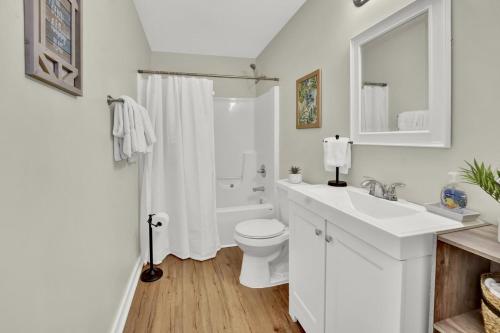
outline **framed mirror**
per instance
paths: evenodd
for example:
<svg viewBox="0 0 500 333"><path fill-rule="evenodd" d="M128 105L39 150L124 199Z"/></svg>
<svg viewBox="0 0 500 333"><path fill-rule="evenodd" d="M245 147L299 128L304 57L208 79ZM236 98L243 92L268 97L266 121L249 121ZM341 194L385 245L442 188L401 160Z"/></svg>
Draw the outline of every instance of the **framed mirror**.
<svg viewBox="0 0 500 333"><path fill-rule="evenodd" d="M447 148L451 146L451 0L417 0L351 39L351 88L351 137L356 144L398 146L411 146Z"/></svg>

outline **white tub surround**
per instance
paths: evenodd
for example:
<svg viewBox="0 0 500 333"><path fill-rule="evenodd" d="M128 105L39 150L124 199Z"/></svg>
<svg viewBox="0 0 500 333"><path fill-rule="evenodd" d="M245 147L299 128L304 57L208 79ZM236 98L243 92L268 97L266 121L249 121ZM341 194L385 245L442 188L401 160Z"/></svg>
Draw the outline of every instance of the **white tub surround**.
<svg viewBox="0 0 500 333"><path fill-rule="evenodd" d="M279 159L278 150L279 87L274 87L256 98L214 98L215 114L214 118L215 136L217 217L219 237L223 247L236 246L234 235L235 226L240 222L247 220L260 219L269 219L275 217L276 192L275 185Z"/></svg>
<svg viewBox="0 0 500 333"><path fill-rule="evenodd" d="M363 190L351 187L335 188L324 185L291 185L281 180L278 185L289 187L290 217L290 314L293 319L298 319L308 333L326 332L421 333L428 331L429 310L431 287L431 265L434 246L435 232L465 227L461 223L429 213L421 206L402 201L392 202L370 196Z"/></svg>

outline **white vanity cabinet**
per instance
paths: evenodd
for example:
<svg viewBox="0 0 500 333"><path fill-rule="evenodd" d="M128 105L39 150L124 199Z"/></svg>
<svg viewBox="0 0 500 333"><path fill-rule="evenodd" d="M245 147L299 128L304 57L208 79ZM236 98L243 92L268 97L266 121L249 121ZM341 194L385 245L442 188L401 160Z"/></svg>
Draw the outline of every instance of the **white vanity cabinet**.
<svg viewBox="0 0 500 333"><path fill-rule="evenodd" d="M309 198L301 196L300 200L290 201L290 315L299 321L307 333L427 333L428 325L431 255L402 260L392 257L353 234L340 227L335 220L342 219L342 215L333 214L318 208ZM346 217L344 223L351 221Z"/></svg>
<svg viewBox="0 0 500 333"><path fill-rule="evenodd" d="M391 258L369 245L336 227L332 224L328 224L327 229L326 268L326 303L325 332L388 332L400 333L400 327L402 290L402 279L404 272L404 262Z"/></svg>
<svg viewBox="0 0 500 333"><path fill-rule="evenodd" d="M324 332L325 268L325 235L326 221L317 215L295 204L290 204L290 250L289 255L290 257L289 274L295 278L289 282L290 290L289 296L290 300L290 314L295 321L298 317L303 328L308 332Z"/></svg>

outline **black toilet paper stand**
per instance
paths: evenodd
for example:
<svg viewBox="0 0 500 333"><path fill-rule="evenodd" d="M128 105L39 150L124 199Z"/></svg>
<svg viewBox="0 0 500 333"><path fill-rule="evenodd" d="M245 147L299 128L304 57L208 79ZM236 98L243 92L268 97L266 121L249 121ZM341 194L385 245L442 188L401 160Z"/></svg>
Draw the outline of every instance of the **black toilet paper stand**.
<svg viewBox="0 0 500 333"><path fill-rule="evenodd" d="M149 214L149 218L147 222L149 225L149 254L150 252L149 268L142 272L140 277L141 281L146 282L153 282L161 278L164 272L159 268L154 267L153 260L153 240L152 227L159 227L163 224L160 222L153 224L152 219L155 214Z"/></svg>

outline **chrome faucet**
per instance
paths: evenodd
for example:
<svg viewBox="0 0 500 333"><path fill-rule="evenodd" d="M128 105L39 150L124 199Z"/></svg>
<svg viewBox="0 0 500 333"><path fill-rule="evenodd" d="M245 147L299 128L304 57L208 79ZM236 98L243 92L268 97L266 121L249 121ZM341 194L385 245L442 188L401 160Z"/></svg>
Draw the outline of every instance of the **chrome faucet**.
<svg viewBox="0 0 500 333"><path fill-rule="evenodd" d="M257 186L259 187L255 187L251 190L253 190L253 192L263 192L265 191L265 187L263 186Z"/></svg>
<svg viewBox="0 0 500 333"><path fill-rule="evenodd" d="M361 182L360 186L364 188L368 188L369 190L369 195L371 195L380 198L384 198L385 196L386 190L386 186L380 182L372 178L368 178Z"/></svg>
<svg viewBox="0 0 500 333"><path fill-rule="evenodd" d="M397 201L398 199L395 189L403 187L406 185L403 183L397 182L392 184L388 186L372 178L366 177L368 178L361 182L360 186L364 188L369 188L369 194L373 196L391 201Z"/></svg>

